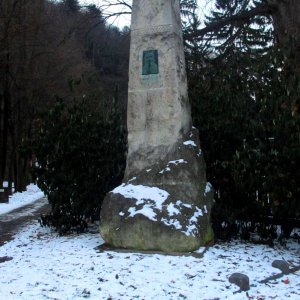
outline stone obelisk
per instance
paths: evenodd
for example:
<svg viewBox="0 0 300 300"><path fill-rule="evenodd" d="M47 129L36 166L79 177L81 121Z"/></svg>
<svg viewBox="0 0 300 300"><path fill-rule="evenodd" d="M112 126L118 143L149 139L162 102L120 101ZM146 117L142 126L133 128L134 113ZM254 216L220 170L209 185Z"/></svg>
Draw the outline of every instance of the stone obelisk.
<svg viewBox="0 0 300 300"><path fill-rule="evenodd" d="M126 169L123 184L107 194L103 202L100 220L100 232L105 241L113 246L117 247L146 250L180 251L192 251L212 240L213 235L210 223L210 214L213 194L210 184L206 182L205 164L200 147L197 130L192 127L190 107L188 97L180 13L179 0L133 0L132 13L127 120L128 132L128 152Z"/></svg>
<svg viewBox="0 0 300 300"><path fill-rule="evenodd" d="M190 108L188 100L185 67L179 6L179 1L154 0L156 1L138 0L133 3L131 30L131 41L129 75L128 108L128 154L126 174L128 176L160 160L171 151L179 136L188 132L191 127L191 119ZM157 68L147 68L150 64L157 65Z"/></svg>

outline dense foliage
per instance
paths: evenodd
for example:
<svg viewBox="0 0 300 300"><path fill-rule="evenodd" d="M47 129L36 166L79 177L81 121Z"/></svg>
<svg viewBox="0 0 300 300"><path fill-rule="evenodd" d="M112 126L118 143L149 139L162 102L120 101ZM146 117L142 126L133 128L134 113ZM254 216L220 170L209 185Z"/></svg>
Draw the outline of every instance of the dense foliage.
<svg viewBox="0 0 300 300"><path fill-rule="evenodd" d="M120 30L106 24L105 17L100 9L93 5L81 7L78 0L49 1L45 0L0 1L0 189L3 179L15 184L16 190L22 191L31 179L30 166L38 162L35 174L39 185L47 195L52 207L51 214L43 218L44 224L53 226L62 233L71 230L84 230L88 220L98 218L104 194L118 183L122 177L126 139L124 135L128 71L129 43L130 29ZM205 22L205 27L201 29L195 0L181 0L181 11L184 17L183 22L190 96L194 124L198 127L207 166L207 178L214 185L216 202L213 213L214 228L217 236L227 238L239 229L246 238L255 225L262 235L267 237L274 234L272 224L281 224L287 236L293 226L299 225L300 211L300 134L299 100L300 88L300 49L299 20L300 2L273 0L214 0L215 7ZM114 0L106 5L123 4L130 10L130 1ZM56 94L59 101L54 101Z"/></svg>
<svg viewBox="0 0 300 300"><path fill-rule="evenodd" d="M32 139L32 135L35 129L33 125L42 112L49 110L54 104L55 95L63 98L66 104L73 102L74 95L78 100L84 95L96 100L95 106L102 99L101 94L111 98L118 88L119 100L123 106L123 117L126 100L129 41L129 33L106 25L100 10L94 5L80 7L78 0L53 1L41 0L0 1L0 149L0 189L4 180L14 183L17 191L23 191L28 183L32 180L30 176L30 168L34 161L33 154L28 147L28 141ZM81 81L80 85L72 84Z"/></svg>
<svg viewBox="0 0 300 300"><path fill-rule="evenodd" d="M83 231L87 226L88 221L98 220L102 201L106 193L119 184L122 178L125 164L126 135L114 102L108 103L105 112L99 106L92 109L88 107L86 99L67 108L60 98L56 104L40 122L34 143L34 152L37 159L35 170L38 185L48 198L51 208L50 214L42 217L42 224L53 227L60 233L65 233L71 231Z"/></svg>
<svg viewBox="0 0 300 300"><path fill-rule="evenodd" d="M296 166L300 164L300 121L298 109L299 101L299 78L287 70L285 58L274 42L274 35L269 19L262 17L251 22L239 24L229 23L214 34L207 36L187 51L189 72L189 92L192 103L194 123L200 129L201 139L207 165L207 176L215 188L215 196L216 202L213 213L214 230L218 237L228 238L237 230L244 230L246 225L252 229L259 223L264 224L265 228L271 224L281 224L285 234L289 235L291 228L296 225L300 215L299 190L300 172ZM216 1L216 8L207 22L217 22L221 19L234 15L249 5L248 1L221 1Z"/></svg>
<svg viewBox="0 0 300 300"><path fill-rule="evenodd" d="M128 70L129 34L127 29L122 30L107 25L100 10L94 5L81 6L78 0L49 1L45 0L15 0L0 2L0 189L4 180L9 182L10 190L13 182L16 191L23 191L33 179L31 170L37 161L39 166L36 170L38 184L46 194L52 207L51 214L43 219L44 223L53 226L61 232L77 228L81 230L86 226L86 219L98 219L102 199L106 192L119 182L124 165L124 156L126 141L124 136ZM55 98L60 98L61 103L57 105ZM82 103L83 98L87 99Z"/></svg>

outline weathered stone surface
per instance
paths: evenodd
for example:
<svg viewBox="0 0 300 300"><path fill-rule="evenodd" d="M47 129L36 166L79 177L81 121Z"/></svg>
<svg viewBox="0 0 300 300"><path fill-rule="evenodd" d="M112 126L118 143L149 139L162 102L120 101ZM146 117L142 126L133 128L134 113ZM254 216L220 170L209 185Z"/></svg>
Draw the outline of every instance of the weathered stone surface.
<svg viewBox="0 0 300 300"><path fill-rule="evenodd" d="M290 272L289 264L286 261L282 260L274 260L272 264L272 267L276 268L282 271L283 274L289 274Z"/></svg>
<svg viewBox="0 0 300 300"><path fill-rule="evenodd" d="M190 105L188 99L186 74L179 6L179 1L167 0L141 0L133 1L132 14L129 77L127 124L128 130L128 150L126 174L128 177L162 159L170 152L174 151L174 145L178 143L179 139L191 129L191 122ZM143 65L143 51L158 50L159 74L143 75L142 69Z"/></svg>
<svg viewBox="0 0 300 300"><path fill-rule="evenodd" d="M238 288L239 286L241 291L248 291L250 288L249 282L249 277L247 275L239 273L233 273L229 278L229 282L238 286Z"/></svg>
<svg viewBox="0 0 300 300"><path fill-rule="evenodd" d="M170 252L183 252L192 251L209 242L214 238L210 223L210 215L213 193L211 186L206 182L205 165L196 128L192 128L190 108L188 98L180 16L179 0L134 0L132 8L131 43L130 56L127 125L128 131L128 152L126 169L122 185L106 195L102 205L100 231L102 236L107 243L115 247L144 250L156 250Z"/></svg>
<svg viewBox="0 0 300 300"><path fill-rule="evenodd" d="M101 221L100 232L106 242L116 247L145 250L175 251L180 252L192 251L210 242L214 238L209 219L213 194L210 184L206 182L203 156L199 148L198 133L195 128L191 133L178 143L177 147L167 160L157 162L148 169L143 170L111 192L105 197L101 214ZM177 159L173 160L175 153Z"/></svg>

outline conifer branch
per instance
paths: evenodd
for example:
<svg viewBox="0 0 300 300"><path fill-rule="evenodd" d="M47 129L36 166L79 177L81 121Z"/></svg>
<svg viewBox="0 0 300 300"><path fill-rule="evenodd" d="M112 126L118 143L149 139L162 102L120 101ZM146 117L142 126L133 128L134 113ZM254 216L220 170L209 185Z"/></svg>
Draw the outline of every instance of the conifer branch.
<svg viewBox="0 0 300 300"><path fill-rule="evenodd" d="M269 16L274 13L275 7L267 4L264 4L257 6L250 10L242 12L236 15L217 21L214 22L201 29L195 31L191 33L185 35L185 38L189 39L199 37L201 37L208 33L217 31L221 29L223 27L230 24L244 22L253 18L253 17L260 16Z"/></svg>

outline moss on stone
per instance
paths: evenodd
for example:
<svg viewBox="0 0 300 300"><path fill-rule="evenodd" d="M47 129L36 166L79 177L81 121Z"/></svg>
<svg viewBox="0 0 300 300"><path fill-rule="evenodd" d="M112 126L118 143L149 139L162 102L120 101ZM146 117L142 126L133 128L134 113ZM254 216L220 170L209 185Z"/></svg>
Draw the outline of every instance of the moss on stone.
<svg viewBox="0 0 300 300"><path fill-rule="evenodd" d="M213 191L206 192L205 162L199 153L200 145L197 132L195 128L191 133L179 140L173 152L167 155L167 157L146 169L133 174L131 178L124 179L124 185L154 187L165 191L169 194L162 207L158 208L153 199L146 199L139 201L117 192L108 193L103 202L100 219L101 223L100 231L104 240L113 247L151 251L178 252L192 252L210 243L214 237L210 222L210 210L213 198ZM156 222L141 213L131 216L128 210L141 211L146 204L156 215ZM168 208L171 203L178 210L178 214L170 215ZM192 141L197 146L185 145L185 141ZM196 217L197 221L190 222ZM177 222L179 227L173 226ZM182 205L178 204L179 198ZM194 229L190 230L192 225ZM199 214L200 210L203 214Z"/></svg>
<svg viewBox="0 0 300 300"><path fill-rule="evenodd" d="M204 245L206 245L210 243L212 240L213 242L214 237L214 233L211 227L212 226L208 226L207 231L206 231L204 236L203 239Z"/></svg>

